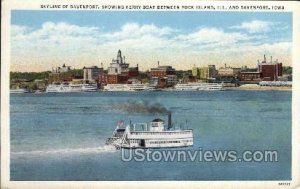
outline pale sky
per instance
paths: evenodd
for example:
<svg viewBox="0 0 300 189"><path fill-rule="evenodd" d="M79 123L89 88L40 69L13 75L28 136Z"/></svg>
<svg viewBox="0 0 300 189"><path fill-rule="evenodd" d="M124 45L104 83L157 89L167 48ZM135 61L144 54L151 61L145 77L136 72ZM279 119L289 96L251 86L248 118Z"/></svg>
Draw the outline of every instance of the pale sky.
<svg viewBox="0 0 300 189"><path fill-rule="evenodd" d="M157 61L160 61L160 65L170 65L178 69L190 69L194 66L206 66L213 63L218 68L226 64L236 68L245 65L249 67L255 67L258 59L262 60L264 53L268 58L272 55L274 60L281 62L285 65L291 65L292 29L292 13L272 13L212 12L158 12L84 11L22 11L17 10L12 11L11 28L12 45L11 71L46 71L65 63L73 68L81 68L95 65L100 67L102 61L105 70L120 48L130 66L138 64L142 71L157 66Z"/></svg>

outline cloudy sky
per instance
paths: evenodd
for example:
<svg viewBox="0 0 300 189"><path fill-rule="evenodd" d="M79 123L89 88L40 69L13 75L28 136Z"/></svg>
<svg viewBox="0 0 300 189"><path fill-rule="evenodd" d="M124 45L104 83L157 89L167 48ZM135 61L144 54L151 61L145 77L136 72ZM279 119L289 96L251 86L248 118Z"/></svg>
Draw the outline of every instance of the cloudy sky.
<svg viewBox="0 0 300 189"><path fill-rule="evenodd" d="M160 61L160 65L171 65L178 69L189 69L194 66L205 66L211 64L221 67L225 64L235 67L246 65L252 67L256 66L257 60L262 59L263 55L273 56L273 60L277 59L285 65L291 65L292 27L292 13L279 13L197 12L148 12L70 11L12 11L11 24L11 45L12 49L11 66L11 71L42 71L49 70L64 63L75 68L95 65L100 66L102 62L106 69L112 58L116 57L117 52L120 48L131 66L139 65L140 69L146 70L157 65L157 61Z"/></svg>

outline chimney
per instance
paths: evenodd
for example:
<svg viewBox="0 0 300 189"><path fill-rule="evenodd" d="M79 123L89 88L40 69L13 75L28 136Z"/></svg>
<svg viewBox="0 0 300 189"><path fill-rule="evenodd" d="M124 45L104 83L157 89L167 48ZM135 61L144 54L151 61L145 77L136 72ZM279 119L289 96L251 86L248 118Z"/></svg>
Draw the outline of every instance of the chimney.
<svg viewBox="0 0 300 189"><path fill-rule="evenodd" d="M172 118L171 111L168 111L168 130L172 128Z"/></svg>
<svg viewBox="0 0 300 189"><path fill-rule="evenodd" d="M271 58L270 63L272 63L272 55Z"/></svg>
<svg viewBox="0 0 300 189"><path fill-rule="evenodd" d="M266 63L266 57L264 53L264 63Z"/></svg>
<svg viewBox="0 0 300 189"><path fill-rule="evenodd" d="M158 68L159 66L159 60L158 62Z"/></svg>

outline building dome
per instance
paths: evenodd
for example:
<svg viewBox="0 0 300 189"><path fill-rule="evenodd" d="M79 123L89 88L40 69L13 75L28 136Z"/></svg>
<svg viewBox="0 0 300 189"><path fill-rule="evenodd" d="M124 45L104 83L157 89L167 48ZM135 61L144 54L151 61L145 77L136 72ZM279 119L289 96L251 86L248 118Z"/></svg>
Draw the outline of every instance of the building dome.
<svg viewBox="0 0 300 189"><path fill-rule="evenodd" d="M159 118L155 118L157 119L152 120L152 122L165 122L161 119Z"/></svg>

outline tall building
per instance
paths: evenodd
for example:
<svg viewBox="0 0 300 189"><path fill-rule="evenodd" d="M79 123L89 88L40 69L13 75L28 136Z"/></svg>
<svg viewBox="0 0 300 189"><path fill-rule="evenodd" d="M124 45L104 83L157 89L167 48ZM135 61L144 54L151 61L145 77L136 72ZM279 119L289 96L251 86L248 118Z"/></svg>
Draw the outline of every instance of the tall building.
<svg viewBox="0 0 300 189"><path fill-rule="evenodd" d="M199 68L194 66L192 69L192 76L196 78L196 79L200 79L200 69Z"/></svg>
<svg viewBox="0 0 300 189"><path fill-rule="evenodd" d="M99 78L99 74L100 76L103 72L103 68L98 68L97 66L93 66L91 67L84 67L83 70L83 78L84 82L90 83L93 82L98 82Z"/></svg>
<svg viewBox="0 0 300 189"><path fill-rule="evenodd" d="M129 64L125 62L125 56L122 57L122 54L120 49L117 54L117 58L116 59L112 59L112 61L109 66L107 74L102 74L99 78L102 84L110 84L127 83L129 78L137 78L139 75L139 70L138 65L135 67L129 67Z"/></svg>
<svg viewBox="0 0 300 189"><path fill-rule="evenodd" d="M128 72L129 70L128 71L129 64L125 63L125 55L123 58L122 55L121 50L119 50L117 54L117 59L112 59L112 63L111 61L109 68L108 66L108 74L110 75L114 75L121 74L123 72Z"/></svg>
<svg viewBox="0 0 300 189"><path fill-rule="evenodd" d="M195 67L195 65L192 69L192 76L196 78L194 79L206 80L206 81L210 79L215 78L216 74L216 69L215 65L209 65L205 67Z"/></svg>

